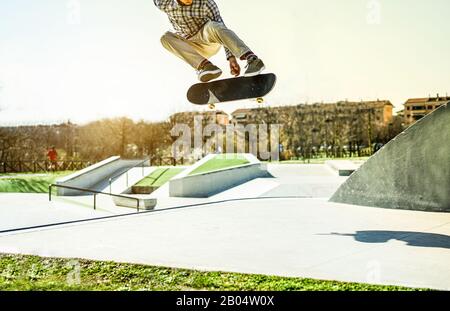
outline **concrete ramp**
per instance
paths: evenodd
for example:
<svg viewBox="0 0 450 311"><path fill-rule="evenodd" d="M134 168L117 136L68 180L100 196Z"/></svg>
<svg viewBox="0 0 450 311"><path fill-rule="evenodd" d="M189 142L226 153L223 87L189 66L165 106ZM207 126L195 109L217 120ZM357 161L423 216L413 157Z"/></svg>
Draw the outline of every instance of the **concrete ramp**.
<svg viewBox="0 0 450 311"><path fill-rule="evenodd" d="M90 190L103 191L109 184L109 178L122 174L139 164L143 160L126 160L122 159L118 156L114 156L65 177L61 178L56 181L56 184L64 186L68 186L80 188L85 188ZM62 188L58 188L58 196L72 196L85 195L86 193L75 190L73 190Z"/></svg>
<svg viewBox="0 0 450 311"><path fill-rule="evenodd" d="M169 192L171 197L198 198L208 198L248 182L257 178L262 178L270 176L267 170L267 165L262 163L252 154L224 154L219 156L235 158L244 157L249 163L241 165L191 175L195 170L220 155L212 154L207 156L197 163L172 179L169 183Z"/></svg>
<svg viewBox="0 0 450 311"><path fill-rule="evenodd" d="M403 132L372 157L345 182L332 197L330 201L339 203L386 208L439 212L450 212L450 111L449 102L416 123Z"/></svg>

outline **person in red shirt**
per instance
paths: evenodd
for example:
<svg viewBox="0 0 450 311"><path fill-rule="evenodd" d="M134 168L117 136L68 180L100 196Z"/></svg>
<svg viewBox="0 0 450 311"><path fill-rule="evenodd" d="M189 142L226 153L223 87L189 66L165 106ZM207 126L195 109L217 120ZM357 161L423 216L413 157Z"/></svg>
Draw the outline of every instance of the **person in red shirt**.
<svg viewBox="0 0 450 311"><path fill-rule="evenodd" d="M50 162L50 170L56 171L57 167L57 158L58 154L55 148L56 147L53 147L48 151L47 156Z"/></svg>

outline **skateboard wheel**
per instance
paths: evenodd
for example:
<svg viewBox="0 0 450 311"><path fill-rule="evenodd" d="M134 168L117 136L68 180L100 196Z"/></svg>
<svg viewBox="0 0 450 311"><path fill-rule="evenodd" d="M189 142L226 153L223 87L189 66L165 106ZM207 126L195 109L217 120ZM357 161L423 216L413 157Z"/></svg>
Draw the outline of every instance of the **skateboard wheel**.
<svg viewBox="0 0 450 311"><path fill-rule="evenodd" d="M258 98L256 99L257 103L259 103L260 104L264 102L264 99L262 98Z"/></svg>
<svg viewBox="0 0 450 311"><path fill-rule="evenodd" d="M215 109L215 105L213 104L209 104L209 109L212 109L210 110Z"/></svg>

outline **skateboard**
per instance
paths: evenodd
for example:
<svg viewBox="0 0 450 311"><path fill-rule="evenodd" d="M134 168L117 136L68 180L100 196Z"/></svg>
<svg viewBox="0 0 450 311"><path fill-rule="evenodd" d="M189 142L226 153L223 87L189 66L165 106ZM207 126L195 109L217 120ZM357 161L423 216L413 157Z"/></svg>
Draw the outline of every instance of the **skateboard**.
<svg viewBox="0 0 450 311"><path fill-rule="evenodd" d="M272 91L276 83L276 74L261 74L253 77L242 77L219 80L206 83L199 83L194 85L188 90L187 97L192 104L201 105L209 105L210 109L215 109L215 104L219 103L249 99L256 99L258 103L263 103L263 97Z"/></svg>

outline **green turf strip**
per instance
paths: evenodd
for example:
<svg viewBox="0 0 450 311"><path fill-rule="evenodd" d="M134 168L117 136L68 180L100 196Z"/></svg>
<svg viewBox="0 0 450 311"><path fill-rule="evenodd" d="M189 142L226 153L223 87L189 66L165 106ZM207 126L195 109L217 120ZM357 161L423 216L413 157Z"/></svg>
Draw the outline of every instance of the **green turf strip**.
<svg viewBox="0 0 450 311"><path fill-rule="evenodd" d="M166 183L174 177L179 174L185 169L181 168L159 168L154 171L154 172L137 183L135 186L143 186L160 187Z"/></svg>
<svg viewBox="0 0 450 311"><path fill-rule="evenodd" d="M237 155L219 155L208 161L190 173L190 175L201 174L212 172L228 168L230 168L242 165L249 164L249 161L245 157Z"/></svg>

